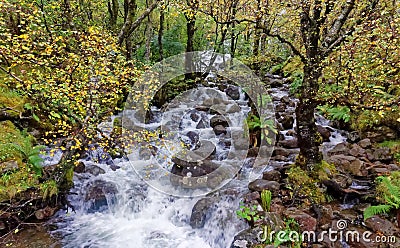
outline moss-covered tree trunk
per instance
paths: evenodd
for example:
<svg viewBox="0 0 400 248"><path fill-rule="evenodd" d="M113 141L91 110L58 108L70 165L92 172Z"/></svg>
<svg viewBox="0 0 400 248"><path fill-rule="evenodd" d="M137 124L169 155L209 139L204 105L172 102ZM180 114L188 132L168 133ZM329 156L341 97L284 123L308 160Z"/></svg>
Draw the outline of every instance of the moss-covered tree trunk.
<svg viewBox="0 0 400 248"><path fill-rule="evenodd" d="M315 122L314 111L317 106L317 102L315 100L316 94L318 90L318 80L321 75L321 68L316 64L309 63L311 64L304 66L304 77L303 84L301 88L301 94L296 109L296 119L297 123L296 127L296 131L298 138L298 142L300 149L300 153L297 162L304 170L312 170L314 165L320 163L322 159L322 155L319 149L322 139L317 131L317 127Z"/></svg>

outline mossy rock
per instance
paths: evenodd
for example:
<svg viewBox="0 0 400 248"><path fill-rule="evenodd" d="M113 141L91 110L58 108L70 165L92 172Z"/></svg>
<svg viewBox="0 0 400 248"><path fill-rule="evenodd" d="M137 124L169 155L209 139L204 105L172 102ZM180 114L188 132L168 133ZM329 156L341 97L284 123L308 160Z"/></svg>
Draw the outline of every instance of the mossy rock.
<svg viewBox="0 0 400 248"><path fill-rule="evenodd" d="M19 114L24 112L24 105L26 101L26 99L19 94L17 92L8 90L4 85L0 85L0 111L4 111L1 109L7 109L5 110L4 110L10 118L17 118L21 115Z"/></svg>
<svg viewBox="0 0 400 248"><path fill-rule="evenodd" d="M12 160L21 161L22 159L22 154L18 151L17 151L13 145L14 144L19 145L23 145L27 137L24 137L19 130L15 127L13 123L9 121L2 121L4 122L0 122L0 162L3 162Z"/></svg>

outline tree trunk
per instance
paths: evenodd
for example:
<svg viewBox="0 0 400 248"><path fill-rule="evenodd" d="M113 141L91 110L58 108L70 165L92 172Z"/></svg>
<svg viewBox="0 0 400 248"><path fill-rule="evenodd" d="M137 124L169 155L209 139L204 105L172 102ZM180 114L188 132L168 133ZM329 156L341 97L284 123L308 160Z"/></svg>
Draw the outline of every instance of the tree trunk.
<svg viewBox="0 0 400 248"><path fill-rule="evenodd" d="M162 42L164 26L164 12L162 8L160 11L160 16L159 20L160 24L159 23L158 38L159 56L159 61L163 60L163 46Z"/></svg>
<svg viewBox="0 0 400 248"><path fill-rule="evenodd" d="M317 64L311 63L304 66L304 77L301 89L301 94L296 109L296 131L298 138L298 144L300 148L300 153L296 162L304 170L312 171L314 166L322 161L322 154L319 150L319 146L322 142L322 138L317 131L317 127L315 122L314 111L317 106L317 103L315 97L318 90L318 80L321 75L321 67Z"/></svg>
<svg viewBox="0 0 400 248"><path fill-rule="evenodd" d="M110 16L110 25L112 28L116 26L118 14L119 9L119 5L118 0L112 0L108 2L108 9Z"/></svg>
<svg viewBox="0 0 400 248"><path fill-rule="evenodd" d="M193 18L187 21L187 35L186 52L189 53L194 51L194 47L193 40L195 32L195 18ZM185 80L191 80L195 79L195 77L194 73L192 73L194 70L194 66L193 61L192 54L186 54L185 57L185 70L186 68Z"/></svg>

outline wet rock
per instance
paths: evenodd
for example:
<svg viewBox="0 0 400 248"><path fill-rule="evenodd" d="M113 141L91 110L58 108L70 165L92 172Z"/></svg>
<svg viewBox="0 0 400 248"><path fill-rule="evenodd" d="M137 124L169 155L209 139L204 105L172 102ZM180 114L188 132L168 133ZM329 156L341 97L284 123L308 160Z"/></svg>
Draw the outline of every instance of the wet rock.
<svg viewBox="0 0 400 248"><path fill-rule="evenodd" d="M372 234L366 238L368 239L366 239L361 236L369 230L366 229L358 226L354 226L347 229L345 230L349 233L357 233L359 234L359 238L353 238L350 236L347 243L351 248L369 248L388 247L386 246L381 246L383 245L378 243L380 242L371 242L377 239L376 238L377 234L373 233L370 233ZM394 247L399 247L397 246L391 246Z"/></svg>
<svg viewBox="0 0 400 248"><path fill-rule="evenodd" d="M348 143L341 143L337 144L334 148L327 152L328 156L330 156L342 154L347 154L349 151Z"/></svg>
<svg viewBox="0 0 400 248"><path fill-rule="evenodd" d="M198 133L193 131L188 131L190 132L186 133L186 135L190 140L192 145L193 144L197 144L199 140L199 135Z"/></svg>
<svg viewBox="0 0 400 248"><path fill-rule="evenodd" d="M330 156L327 160L327 162L332 163L336 166L340 166L343 168L349 167L351 162L355 161L356 159L356 158L352 156L348 156L341 154L337 155Z"/></svg>
<svg viewBox="0 0 400 248"><path fill-rule="evenodd" d="M364 162L358 159L354 159L356 160L350 162L350 164L345 163L341 165L344 169L346 171L355 176L366 176L368 175L368 171L366 170L366 166Z"/></svg>
<svg viewBox="0 0 400 248"><path fill-rule="evenodd" d="M364 149L360 146L356 144L353 144L352 147L349 152L350 155L356 157L364 157L365 155L365 149Z"/></svg>
<svg viewBox="0 0 400 248"><path fill-rule="evenodd" d="M281 102L285 104L289 104L291 100L290 100L289 96L283 96L280 100Z"/></svg>
<svg viewBox="0 0 400 248"><path fill-rule="evenodd" d="M196 122L201 118L200 114L194 111L191 111L190 116L191 120L195 121Z"/></svg>
<svg viewBox="0 0 400 248"><path fill-rule="evenodd" d="M229 86L225 89L225 93L234 100L239 100L240 96L239 87L235 86L231 86L233 85Z"/></svg>
<svg viewBox="0 0 400 248"><path fill-rule="evenodd" d="M207 197L199 200L193 207L190 219L190 226L193 228L203 228L207 219L207 218L210 213L212 209L212 207L215 201L213 198Z"/></svg>
<svg viewBox="0 0 400 248"><path fill-rule="evenodd" d="M244 195L243 198L244 203L248 203L259 200L260 198L260 193L256 191L252 191L254 192L250 192Z"/></svg>
<svg viewBox="0 0 400 248"><path fill-rule="evenodd" d="M353 131L349 133L348 133L347 137L347 141L353 143L360 141L360 138L361 140L359 133L357 131Z"/></svg>
<svg viewBox="0 0 400 248"><path fill-rule="evenodd" d="M248 186L249 189L253 191L256 191L261 192L264 190L270 190L274 195L274 193L277 194L279 190L280 186L280 185L278 182L265 180L263 179L256 179L255 181L251 182Z"/></svg>
<svg viewBox="0 0 400 248"><path fill-rule="evenodd" d="M74 172L77 173L84 173L85 171L85 165L81 160L74 168Z"/></svg>
<svg viewBox="0 0 400 248"><path fill-rule="evenodd" d="M279 182L281 177L281 173L279 171L275 170L271 170L271 171L264 172L263 175L262 179L270 181L274 181Z"/></svg>
<svg viewBox="0 0 400 248"><path fill-rule="evenodd" d="M384 234L385 235L398 235L400 234L400 230L394 224L388 220L382 218L378 216L373 216L365 221L365 225L369 228L371 229L375 232L379 232Z"/></svg>
<svg viewBox="0 0 400 248"><path fill-rule="evenodd" d="M100 210L106 206L107 206L107 197L111 197L110 199L116 200L115 199L115 195L118 191L116 186L114 183L102 180L96 180L91 183L88 187L88 189L85 197L85 201L93 201L93 203L90 209L90 211L96 211Z"/></svg>
<svg viewBox="0 0 400 248"><path fill-rule="evenodd" d="M273 152L272 156L278 156L276 155L285 156L289 156L291 153L288 149L276 147Z"/></svg>
<svg viewBox="0 0 400 248"><path fill-rule="evenodd" d="M249 149L247 155L247 157L257 157L259 150L259 148L257 147L253 147Z"/></svg>
<svg viewBox="0 0 400 248"><path fill-rule="evenodd" d="M283 116L281 120L280 121L280 122L282 125L284 129L289 129L293 128L294 121L294 117L291 115L287 115Z"/></svg>
<svg viewBox="0 0 400 248"><path fill-rule="evenodd" d="M324 142L328 142L330 141L330 137L331 133L329 129L320 125L317 125L317 130L320 134L322 137Z"/></svg>
<svg viewBox="0 0 400 248"><path fill-rule="evenodd" d="M297 138L292 138L294 139L290 139L279 141L279 145L285 148L298 148L298 143Z"/></svg>
<svg viewBox="0 0 400 248"><path fill-rule="evenodd" d="M0 219L0 231L4 231L2 230L6 229L6 224L2 221Z"/></svg>
<svg viewBox="0 0 400 248"><path fill-rule="evenodd" d="M275 106L275 111L278 112L284 112L286 108L286 105L282 103L278 104Z"/></svg>
<svg viewBox="0 0 400 248"><path fill-rule="evenodd" d="M382 142L385 140L397 139L397 132L394 130L386 126L376 127L373 131L370 131L361 133L362 138L368 138L370 139L372 143L377 143Z"/></svg>
<svg viewBox="0 0 400 248"><path fill-rule="evenodd" d="M366 149L371 147L372 145L371 140L367 138L365 139L364 139L358 142L358 145L362 148Z"/></svg>
<svg viewBox="0 0 400 248"><path fill-rule="evenodd" d="M283 86L283 80L279 79L270 79L269 82L270 87L273 88L278 88Z"/></svg>
<svg viewBox="0 0 400 248"><path fill-rule="evenodd" d="M85 166L85 172L88 173L93 174L91 175L97 176L101 174L105 174L105 170L96 165L92 164L89 164Z"/></svg>
<svg viewBox="0 0 400 248"><path fill-rule="evenodd" d="M285 216L289 218L292 218L298 222L300 227L301 231L315 231L317 226L317 220L313 217L306 213L293 207L292 208L288 208L284 213Z"/></svg>
<svg viewBox="0 0 400 248"><path fill-rule="evenodd" d="M40 220L47 219L53 216L57 208L53 208L48 206L42 209L36 210L34 214L35 214L36 219Z"/></svg>
<svg viewBox="0 0 400 248"><path fill-rule="evenodd" d="M227 134L227 130L226 127L225 127L222 125L217 125L213 127L214 133L217 135L223 134Z"/></svg>
<svg viewBox="0 0 400 248"><path fill-rule="evenodd" d="M224 117L220 115L215 115L217 116L213 116L210 120L210 126L213 128L217 126L218 125L222 125L224 127L228 127L229 125L227 121Z"/></svg>
<svg viewBox="0 0 400 248"><path fill-rule="evenodd" d="M199 106L195 106L195 109L199 111L206 112L210 111L209 110L209 107L201 105L197 105Z"/></svg>
<svg viewBox="0 0 400 248"><path fill-rule="evenodd" d="M241 110L240 106L236 104L233 104L228 108L227 113L236 113L241 111Z"/></svg>
<svg viewBox="0 0 400 248"><path fill-rule="evenodd" d="M207 128L208 122L208 121L202 118L198 123L196 126L196 129L200 129Z"/></svg>
<svg viewBox="0 0 400 248"><path fill-rule="evenodd" d="M245 230L241 232L235 236L230 248L250 248L255 247L255 245L260 243L259 237L260 235L263 231L261 227L257 227L253 228L250 228Z"/></svg>
<svg viewBox="0 0 400 248"><path fill-rule="evenodd" d="M388 147L384 147L382 148L378 148L373 151L373 156L375 161L376 160L385 162L389 162L393 160L393 154L392 156L390 149Z"/></svg>

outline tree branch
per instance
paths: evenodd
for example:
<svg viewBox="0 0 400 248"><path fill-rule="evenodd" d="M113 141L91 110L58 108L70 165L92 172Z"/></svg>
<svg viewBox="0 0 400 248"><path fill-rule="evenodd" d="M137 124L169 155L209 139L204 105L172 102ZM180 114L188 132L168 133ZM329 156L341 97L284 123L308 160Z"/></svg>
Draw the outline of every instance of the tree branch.
<svg viewBox="0 0 400 248"><path fill-rule="evenodd" d="M144 11L141 16L140 16L128 27L126 26L130 24L126 22L125 22L123 27L120 32L118 36L118 43L120 46L123 42L125 38L126 40L139 26L144 19L157 7L160 0L157 0Z"/></svg>
<svg viewBox="0 0 400 248"><path fill-rule="evenodd" d="M289 46L294 54L300 57L301 60L304 64L307 63L307 60L293 44L289 41L284 38L278 34L272 34L268 32L266 35L272 37L277 38L280 42Z"/></svg>

